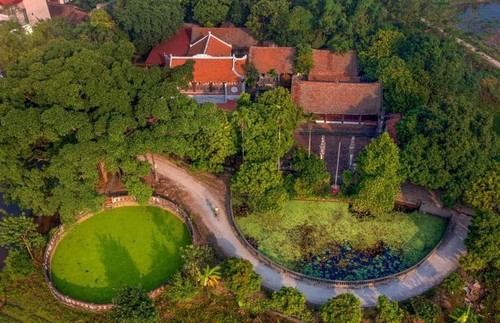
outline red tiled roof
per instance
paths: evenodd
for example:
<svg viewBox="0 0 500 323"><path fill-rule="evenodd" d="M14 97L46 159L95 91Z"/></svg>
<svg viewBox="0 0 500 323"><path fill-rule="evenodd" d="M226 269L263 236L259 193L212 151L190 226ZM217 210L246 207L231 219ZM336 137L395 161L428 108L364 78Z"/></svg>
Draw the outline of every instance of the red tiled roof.
<svg viewBox="0 0 500 323"><path fill-rule="evenodd" d="M292 85L292 98L295 104L302 106L304 108L304 112L308 112L316 114L343 114L366 115L374 115L380 112L382 105L382 88L380 83L345 83L325 82L303 81L294 78Z"/></svg>
<svg viewBox="0 0 500 323"><path fill-rule="evenodd" d="M266 73L272 70L279 74L286 74L284 73L293 74L293 62L296 49L292 47L250 47L249 56L249 62L255 66L257 70L261 73Z"/></svg>
<svg viewBox="0 0 500 323"><path fill-rule="evenodd" d="M309 72L308 79L311 81L333 81L356 82L360 81L358 74L357 56L355 51L351 51L347 53L338 55L326 50L313 50L314 68Z"/></svg>
<svg viewBox="0 0 500 323"><path fill-rule="evenodd" d="M231 56L232 49L231 45L221 40L209 33L208 35L194 43L191 44L187 54L187 56L193 56L199 54L204 54L216 57L221 56Z"/></svg>
<svg viewBox="0 0 500 323"><path fill-rule="evenodd" d="M4 6L16 4L21 2L23 0L0 0L0 5Z"/></svg>
<svg viewBox="0 0 500 323"><path fill-rule="evenodd" d="M66 18L73 24L77 24L86 21L88 18L88 13L75 6L67 4L62 4L51 2L47 3L50 15L52 18L57 17L62 17Z"/></svg>
<svg viewBox="0 0 500 323"><path fill-rule="evenodd" d="M237 101L235 100L227 100L227 102L225 103L216 103L216 106L224 110L229 112L233 112L236 110L237 106Z"/></svg>
<svg viewBox="0 0 500 323"><path fill-rule="evenodd" d="M195 60L193 75L193 81L202 83L207 82L239 82L240 80L237 74L233 72L233 58L225 57L202 58L192 57L173 57L170 64L171 68L182 65L189 60ZM246 62L243 59L235 60L234 66L236 71L239 75L243 75L244 73L243 67Z"/></svg>
<svg viewBox="0 0 500 323"><path fill-rule="evenodd" d="M388 118L386 122L387 131L390 137L397 143L399 143L397 136L396 124L402 119L402 115L399 113L395 114L390 114L387 116Z"/></svg>
<svg viewBox="0 0 500 323"><path fill-rule="evenodd" d="M250 33L247 29L243 28L214 28L192 27L191 43L193 43L208 35L210 31L214 36L215 36L227 43L231 44L234 48L248 48L252 46L256 46L258 42Z"/></svg>
<svg viewBox="0 0 500 323"><path fill-rule="evenodd" d="M181 56L185 56L189 49L191 30L190 28L181 28L179 32L164 42L160 44L155 46L151 51L146 61L146 65L150 65L154 64L159 65L164 65L165 63L164 54L170 55Z"/></svg>

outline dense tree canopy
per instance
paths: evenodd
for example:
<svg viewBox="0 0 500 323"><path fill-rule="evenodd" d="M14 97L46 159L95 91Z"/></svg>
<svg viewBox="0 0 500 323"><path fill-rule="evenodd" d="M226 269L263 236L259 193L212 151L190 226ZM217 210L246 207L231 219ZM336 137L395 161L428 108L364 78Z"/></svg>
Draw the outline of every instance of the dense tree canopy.
<svg viewBox="0 0 500 323"><path fill-rule="evenodd" d="M413 109L439 102L444 98L460 95L466 95L473 98L477 88L476 81L473 77L471 67L460 52L458 45L451 40L441 39L436 35L410 31L405 34L401 31L394 29L382 29L371 37L368 48L359 53L361 65L367 80L378 80L384 85L384 100L385 106L389 111L405 113Z"/></svg>
<svg viewBox="0 0 500 323"><path fill-rule="evenodd" d="M59 212L65 217L83 209L96 207L101 201L94 188L98 180L97 163L105 163L108 170L117 170L120 164L127 174L146 175L149 168L135 161L134 155L126 152L134 146L125 139L131 135L131 130L140 127L133 111L133 102L140 101L139 106L146 104L138 98L140 85L145 75L126 60L132 55L133 47L127 42L101 44L99 50L93 45L70 40L62 40L50 43L44 48L34 50L19 58L16 64L9 71L9 75L0 85L5 90L0 100L0 121L3 130L0 135L2 162L0 169L3 178L1 185L7 196L23 207L33 209L35 214L48 215ZM128 177L126 182L133 183L132 177ZM144 119L142 126L147 125Z"/></svg>
<svg viewBox="0 0 500 323"><path fill-rule="evenodd" d="M253 265L248 260L232 258L224 260L221 266L222 278L223 278L227 288L235 294L239 298L243 300L249 297L254 293L260 290L261 284L261 277L253 271Z"/></svg>
<svg viewBox="0 0 500 323"><path fill-rule="evenodd" d="M240 145L244 162L238 172L233 179L233 187L234 191L247 197L247 203L251 211L258 212L280 211L287 199L287 195L283 185L282 173L280 169L280 160L293 146L293 132L297 126L300 119L301 109L292 102L289 92L282 87L275 90L269 91L259 97L256 103L252 103L247 95L241 97L234 121L239 126L240 138Z"/></svg>
<svg viewBox="0 0 500 323"><path fill-rule="evenodd" d="M116 322L141 322L154 321L155 317L157 316L153 301L150 298L147 292L141 287L124 286L117 291L117 295L113 300L114 307L111 313L112 316Z"/></svg>
<svg viewBox="0 0 500 323"><path fill-rule="evenodd" d="M500 218L499 214L488 211L477 211L469 228L469 232L465 242L468 250L468 254L465 259L461 262L462 267L468 270L479 270L484 269L490 266L496 270L500 269L500 250L498 247L500 244L500 236L498 233L500 229Z"/></svg>
<svg viewBox="0 0 500 323"><path fill-rule="evenodd" d="M500 214L500 163L496 162L488 172L474 182L465 192L464 197L465 202L477 209L488 211L493 211Z"/></svg>
<svg viewBox="0 0 500 323"><path fill-rule="evenodd" d="M307 45L299 45L297 49L297 51L294 58L294 72L299 73L307 75L312 68L314 68L313 53L311 46Z"/></svg>
<svg viewBox="0 0 500 323"><path fill-rule="evenodd" d="M309 196L320 195L324 193L328 190L330 182L330 174L326 169L326 162L314 155L308 156L307 152L303 149L299 148L292 154L292 167L296 173L293 182L293 192L299 196Z"/></svg>
<svg viewBox="0 0 500 323"><path fill-rule="evenodd" d="M134 44L139 54L145 54L155 45L166 39L177 32L181 27L183 23L184 13L179 1L171 0L117 0L112 5L110 11L113 18L121 29L128 33L130 39Z"/></svg>
<svg viewBox="0 0 500 323"><path fill-rule="evenodd" d="M313 318L311 314L308 310L306 304L306 299L304 294L295 288L291 287L282 287L279 291L273 292L272 297L271 304L271 308L280 312L288 316L296 317L306 322L312 322Z"/></svg>
<svg viewBox="0 0 500 323"><path fill-rule="evenodd" d="M289 10L289 3L285 0L279 0L275 1L271 0L258 0L251 7L251 11L247 21L246 26L258 40L272 39L281 34L284 30L283 25L285 27Z"/></svg>
<svg viewBox="0 0 500 323"><path fill-rule="evenodd" d="M470 64L454 41L440 38L436 35L415 30L382 29L370 38L369 46L358 55L367 80L380 80L384 87L384 105L389 111L402 113L404 118L398 125L398 138L401 144L401 160L405 177L418 184L433 190L438 189L443 190L443 200L450 205L456 202L471 183L476 181L490 166L495 145L495 141L490 113L478 103L478 74L473 71Z"/></svg>
<svg viewBox="0 0 500 323"><path fill-rule="evenodd" d="M321 318L323 322L328 323L342 322L349 323L360 323L362 318L361 303L359 299L355 295L348 293L344 293L346 294L341 294L331 299L322 305L319 313Z"/></svg>
<svg viewBox="0 0 500 323"><path fill-rule="evenodd" d="M358 186L358 192L353 205L357 211L366 212L377 215L393 210L395 197L399 193L402 180L400 174L399 149L386 132L379 137L373 140L369 144L358 157L357 162L357 170L360 175Z"/></svg>
<svg viewBox="0 0 500 323"><path fill-rule="evenodd" d="M193 19L203 26L209 27L216 26L225 21L229 12L230 7L232 0L196 0L193 9Z"/></svg>
<svg viewBox="0 0 500 323"><path fill-rule="evenodd" d="M37 248L43 245L43 237L36 231L37 226L34 224L32 219L23 215L21 216L10 216L4 217L0 223L0 246L12 248L20 247L26 250L31 258L35 259Z"/></svg>
<svg viewBox="0 0 500 323"><path fill-rule="evenodd" d="M142 183L141 177L150 173L150 165L137 159L138 155L144 155L149 151L156 153L173 153L192 161L197 168L218 171L227 156L235 152L235 135L230 126L226 113L210 105L201 106L191 99L179 93L175 81L166 81L160 68L142 69L132 66L133 45L122 38L80 38L77 33L73 39L61 37L27 51L8 67L8 77L0 80L0 124L2 128L0 135L0 189L10 201L14 201L24 208L31 209L38 215L61 214L64 221L69 221L82 210L98 208L104 199L95 191L99 180L106 182L107 172L118 173L129 192L141 201L148 200L152 189ZM97 170L99 164L102 179Z"/></svg>
<svg viewBox="0 0 500 323"><path fill-rule="evenodd" d="M398 323L402 322L404 314L403 310L399 306L397 301L392 301L384 295L378 297L377 304L378 317L376 321L380 323Z"/></svg>
<svg viewBox="0 0 500 323"><path fill-rule="evenodd" d="M412 182L433 189L443 189L443 201L449 204L454 204L461 196L464 191L482 174L486 171L491 163L494 138L492 131L492 120L490 115L483 113L466 100L460 98L456 99L449 99L439 104L434 104L426 108L416 109L398 124L398 136L403 146L401 158L405 174Z"/></svg>

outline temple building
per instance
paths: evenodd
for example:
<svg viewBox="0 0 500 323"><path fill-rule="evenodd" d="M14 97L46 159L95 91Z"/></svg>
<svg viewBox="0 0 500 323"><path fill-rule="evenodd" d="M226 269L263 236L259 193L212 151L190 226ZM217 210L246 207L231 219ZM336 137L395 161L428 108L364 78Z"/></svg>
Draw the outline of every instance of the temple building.
<svg viewBox="0 0 500 323"><path fill-rule="evenodd" d="M193 78L187 89L181 89L181 92L193 98L201 103L210 102L233 111L237 100L245 90L245 73L244 66L247 62L247 52L250 46L258 42L250 35L246 29L238 28L210 28L190 27L182 30L165 43L159 45L154 48L146 61L147 65L155 64L168 65L171 69L180 66L189 61L194 61ZM235 45L227 41L235 43Z"/></svg>
<svg viewBox="0 0 500 323"><path fill-rule="evenodd" d="M352 51L342 54L335 54L327 50L312 50L314 66L306 76L295 73L294 66L296 51L295 47L262 46L245 28L217 28L185 27L165 42L153 48L145 65L155 64L168 66L172 68L183 65L190 60L194 61L193 80L187 89L180 89L183 93L192 97L201 103L212 102L223 108L231 111L235 109L237 100L246 89L246 73L251 70L257 73L254 86L260 92L280 86L290 89L293 101L303 107L305 113L311 113L316 123L346 125L364 125L381 129L383 116L382 101L382 88L380 83L363 83L359 74L356 51ZM244 68L247 63L250 68Z"/></svg>
<svg viewBox="0 0 500 323"><path fill-rule="evenodd" d="M292 87L292 98L295 103L303 107L305 113L311 113L314 117L316 123L357 124L367 124L378 125L382 108L382 88L380 83L353 83L331 82L306 81L293 78Z"/></svg>

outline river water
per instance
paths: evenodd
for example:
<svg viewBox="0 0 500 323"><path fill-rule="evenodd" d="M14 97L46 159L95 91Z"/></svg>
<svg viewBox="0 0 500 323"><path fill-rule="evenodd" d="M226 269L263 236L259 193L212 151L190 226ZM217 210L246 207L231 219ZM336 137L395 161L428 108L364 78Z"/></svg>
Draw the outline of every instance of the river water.
<svg viewBox="0 0 500 323"><path fill-rule="evenodd" d="M4 200L3 197L3 193L0 193L0 209L7 211L7 213L16 215L20 215L22 212L20 208L15 205L6 205ZM4 261L7 255L7 250L4 248L0 248L0 270L2 270L4 266ZM4 218L4 213L0 211L0 220L3 216Z"/></svg>
<svg viewBox="0 0 500 323"><path fill-rule="evenodd" d="M458 26L462 31L475 34L479 36L486 34L484 33L500 32L500 3L497 2L471 6L464 6L462 15L460 13Z"/></svg>

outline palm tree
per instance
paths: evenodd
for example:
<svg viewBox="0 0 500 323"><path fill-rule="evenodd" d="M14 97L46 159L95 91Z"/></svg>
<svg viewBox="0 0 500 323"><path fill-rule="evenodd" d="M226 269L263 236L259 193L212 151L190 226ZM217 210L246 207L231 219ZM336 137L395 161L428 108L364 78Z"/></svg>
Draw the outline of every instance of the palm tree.
<svg viewBox="0 0 500 323"><path fill-rule="evenodd" d="M220 271L220 266L216 266L212 268L211 268L207 265L203 273L200 273L198 277L198 282L200 282L202 286L207 287L214 287L218 282L220 278L221 280Z"/></svg>
<svg viewBox="0 0 500 323"><path fill-rule="evenodd" d="M459 323L477 323L478 321L477 315L475 313L471 312L471 306L469 305L467 309L463 308L457 308L450 314L450 318L454 320L454 322Z"/></svg>

